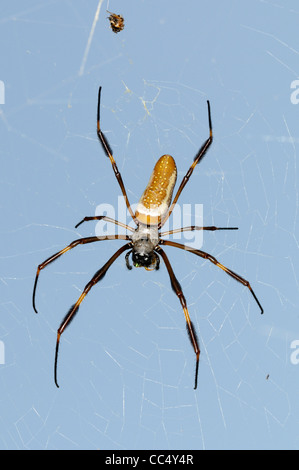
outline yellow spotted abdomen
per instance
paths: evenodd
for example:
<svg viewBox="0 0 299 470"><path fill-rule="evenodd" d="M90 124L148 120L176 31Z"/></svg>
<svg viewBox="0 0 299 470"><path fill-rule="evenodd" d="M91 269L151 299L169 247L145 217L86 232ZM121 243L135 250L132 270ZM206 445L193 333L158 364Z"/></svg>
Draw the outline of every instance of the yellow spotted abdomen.
<svg viewBox="0 0 299 470"><path fill-rule="evenodd" d="M176 182L177 174L177 170L175 162L172 156L168 155L163 155L157 162L152 173L148 184L139 201L135 214L138 221L143 224L150 225L158 225L167 213L171 202L173 191Z"/></svg>

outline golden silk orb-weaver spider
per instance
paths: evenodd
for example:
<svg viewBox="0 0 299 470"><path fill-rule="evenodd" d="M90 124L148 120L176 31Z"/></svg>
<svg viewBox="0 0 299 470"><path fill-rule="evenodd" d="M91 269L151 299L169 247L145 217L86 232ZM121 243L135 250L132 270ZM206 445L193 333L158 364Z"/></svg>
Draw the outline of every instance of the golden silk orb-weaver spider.
<svg viewBox="0 0 299 470"><path fill-rule="evenodd" d="M111 28L114 33L117 33L123 30L124 28L124 18L120 15L106 11L111 14L110 15L108 18L110 22L110 26Z"/></svg>
<svg viewBox="0 0 299 470"><path fill-rule="evenodd" d="M161 233L160 230L168 219L172 212L184 188L188 182L197 164L201 161L211 144L213 139L210 104L207 100L208 110L209 136L196 154L190 167L182 180L173 200L172 196L177 176L176 164L172 156L164 155L157 161L147 186L141 197L134 214L130 205L123 181L107 139L100 128L100 112L101 90L100 86L98 96L97 121L97 135L105 153L109 159L129 212L136 225L135 229L123 223L105 216L87 216L77 224L76 228L84 222L92 220L102 220L126 228L130 235L111 235L86 237L75 240L69 245L47 259L38 266L33 291L33 307L36 313L35 294L40 271L68 251L80 245L106 240L123 240L128 242L117 250L113 255L95 274L85 287L77 301L70 309L58 328L54 364L54 380L58 388L57 372L58 353L61 335L77 313L82 302L93 286L103 279L109 268L120 255L127 251L125 258L127 269L132 269L129 259L131 254L132 262L134 267L143 267L147 270L158 270L161 257L169 274L171 285L181 304L184 314L188 334L196 356L195 379L195 390L197 387L200 350L197 339L195 329L190 318L186 301L181 286L174 273L167 255L161 246L168 246L186 250L193 254L209 261L220 268L233 278L248 288L263 314L263 309L249 282L217 261L213 256L203 251L189 247L185 245L161 238L172 234L187 231L204 230L208 231L225 230L235 230L237 227L195 226L184 227Z"/></svg>

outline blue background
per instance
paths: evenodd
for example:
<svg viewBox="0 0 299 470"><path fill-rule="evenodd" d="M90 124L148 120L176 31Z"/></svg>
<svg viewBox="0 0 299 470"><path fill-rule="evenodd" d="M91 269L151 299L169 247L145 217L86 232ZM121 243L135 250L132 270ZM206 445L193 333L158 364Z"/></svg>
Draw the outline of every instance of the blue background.
<svg viewBox="0 0 299 470"><path fill-rule="evenodd" d="M92 37L90 33L99 1L2 1L0 24L1 78L5 85L5 104L0 106L1 203L0 338L5 349L5 364L0 365L0 448L7 449L189 449L272 448L299 449L299 366L291 362L292 342L299 339L298 298L298 104L291 103L291 83L299 77L298 2L294 0L173 2L169 0L103 1ZM32 311L31 296L37 265L78 237L94 235L95 222L73 228L85 215L93 215L101 202L116 206L120 190L96 136L97 90L102 85L102 127L110 141L132 203L137 203L158 157L167 152L175 157L181 179L195 154L208 135L206 99L211 101L215 141L207 156L196 169L180 200L181 204L203 204L205 225L238 226L238 231L205 233L203 249L249 280L265 310L263 317L248 290L215 266L181 250L166 249L174 270L182 285L201 346L198 391L193 390L195 358L187 336L181 305L172 291L166 269L162 264L159 272L126 269L123 255L87 297L74 321L62 336L59 366L59 391L53 383L53 368L56 333L59 324L90 278L122 243L114 240L76 248L42 271L37 292L38 316ZM126 28L120 34L112 34L105 9L124 15Z"/></svg>

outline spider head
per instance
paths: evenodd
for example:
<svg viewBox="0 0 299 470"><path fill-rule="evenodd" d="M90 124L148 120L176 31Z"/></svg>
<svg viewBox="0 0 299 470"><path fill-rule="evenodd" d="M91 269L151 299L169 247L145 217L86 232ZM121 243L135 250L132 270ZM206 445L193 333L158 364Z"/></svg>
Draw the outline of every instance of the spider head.
<svg viewBox="0 0 299 470"><path fill-rule="evenodd" d="M132 260L134 267L143 267L148 270L153 270L159 268L159 259L157 254L153 250L151 245L150 247L146 240L139 240L134 246L132 253Z"/></svg>
<svg viewBox="0 0 299 470"><path fill-rule="evenodd" d="M156 263L156 255L153 253L141 253L134 251L132 253L132 259L134 267L144 267L149 270L154 269L155 269Z"/></svg>

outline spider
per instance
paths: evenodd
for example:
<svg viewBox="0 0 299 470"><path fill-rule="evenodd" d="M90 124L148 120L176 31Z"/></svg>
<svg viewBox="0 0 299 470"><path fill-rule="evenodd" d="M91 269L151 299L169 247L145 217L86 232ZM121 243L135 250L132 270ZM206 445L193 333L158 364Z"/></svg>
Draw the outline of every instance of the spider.
<svg viewBox="0 0 299 470"><path fill-rule="evenodd" d="M136 225L135 229L123 223L105 216L91 216L85 217L74 227L76 228L84 222L94 220L102 220L126 228L130 235L116 235L94 236L77 239L60 251L50 257L38 266L33 291L33 307L36 314L35 295L40 271L68 251L80 245L106 240L123 240L128 242L117 250L105 264L100 268L86 285L78 300L70 309L57 330L57 336L54 366L54 381L58 388L57 373L58 353L61 335L77 313L82 302L93 286L103 279L111 265L126 251L125 259L127 268L131 271L130 256L134 267L143 267L147 270L158 270L161 257L169 274L171 285L181 304L184 314L188 334L196 356L195 379L194 389L197 389L200 351L194 326L190 318L185 298L181 286L174 273L167 255L161 246L173 247L188 251L193 254L209 261L220 268L233 278L248 288L263 314L263 309L249 282L217 261L215 257L201 250L192 248L182 244L161 238L172 234L187 231L204 230L208 231L225 230L236 230L238 227L194 226L185 227L161 233L160 230L168 219L191 176L195 167L203 158L212 143L213 137L210 104L207 100L208 110L209 136L195 156L192 164L182 180L173 200L172 196L176 181L177 173L176 165L172 156L164 155L157 161L147 186L143 193L134 214L130 205L124 184L108 141L100 127L101 86L98 93L97 124L97 135L105 153L109 159L129 212Z"/></svg>
<svg viewBox="0 0 299 470"><path fill-rule="evenodd" d="M123 30L124 28L124 18L120 15L106 11L111 14L110 15L108 18L109 19L111 28L114 33L117 33Z"/></svg>

